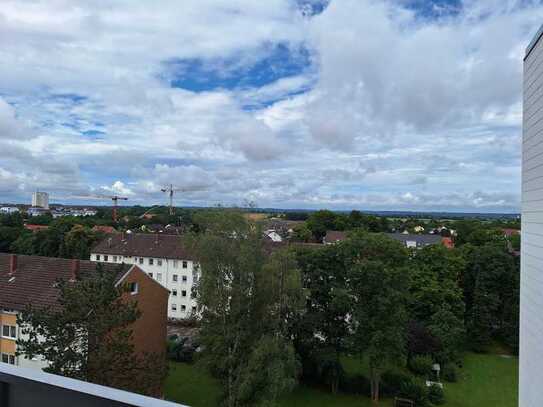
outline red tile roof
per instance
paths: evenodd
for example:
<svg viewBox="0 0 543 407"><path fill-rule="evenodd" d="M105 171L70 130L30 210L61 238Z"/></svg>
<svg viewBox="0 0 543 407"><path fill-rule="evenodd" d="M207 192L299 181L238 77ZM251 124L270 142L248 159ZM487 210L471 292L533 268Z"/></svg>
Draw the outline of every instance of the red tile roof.
<svg viewBox="0 0 543 407"><path fill-rule="evenodd" d="M35 307L57 306L59 291L54 285L59 279L68 280L72 277L72 269L75 260L69 259L43 257L37 256L15 255L0 253L0 309L22 311L28 303ZM97 263L81 260L79 264L79 270L78 277L83 278L89 278L95 273ZM117 279L121 278L131 266L112 264L103 264L104 270L117 274ZM11 256L16 256L16 271L10 275L10 264Z"/></svg>
<svg viewBox="0 0 543 407"><path fill-rule="evenodd" d="M114 227L105 225L95 225L92 229L93 231L100 232L107 234L112 234L117 232L117 231Z"/></svg>
<svg viewBox="0 0 543 407"><path fill-rule="evenodd" d="M327 231L324 241L327 243L332 243L342 241L346 239L347 233L342 231Z"/></svg>
<svg viewBox="0 0 543 407"><path fill-rule="evenodd" d="M25 224L24 227L24 228L33 232L35 232L43 230L46 230L50 227L46 225L29 224Z"/></svg>
<svg viewBox="0 0 543 407"><path fill-rule="evenodd" d="M518 235L520 234L520 230L509 228L505 228L503 229L502 229L505 236L510 237L514 235Z"/></svg>
<svg viewBox="0 0 543 407"><path fill-rule="evenodd" d="M123 233L112 235L102 241L91 250L92 253L100 254L165 258L188 260L195 260L194 253L186 243L182 237L176 235Z"/></svg>
<svg viewBox="0 0 543 407"><path fill-rule="evenodd" d="M442 244L446 247L451 249L454 248L454 243L452 239L453 238L447 237L442 237Z"/></svg>

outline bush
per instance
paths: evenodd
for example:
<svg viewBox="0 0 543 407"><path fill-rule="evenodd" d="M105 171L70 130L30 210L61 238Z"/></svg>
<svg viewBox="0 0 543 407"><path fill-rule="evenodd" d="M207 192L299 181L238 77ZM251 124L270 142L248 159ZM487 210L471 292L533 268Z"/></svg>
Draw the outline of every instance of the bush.
<svg viewBox="0 0 543 407"><path fill-rule="evenodd" d="M425 384L419 383L412 379L408 381L403 383L402 383L399 394L400 397L409 399L413 401L417 407L422 406L426 406L428 399L428 390Z"/></svg>
<svg viewBox="0 0 543 407"><path fill-rule="evenodd" d="M371 385L369 379L362 375L344 375L340 380L340 386L339 384L340 391L349 394L365 395L368 396L371 392Z"/></svg>
<svg viewBox="0 0 543 407"><path fill-rule="evenodd" d="M412 376L399 372L392 371L388 371L382 375L381 386L380 386L382 394L385 396L392 397L399 395L401 390L402 384L412 381Z"/></svg>
<svg viewBox="0 0 543 407"><path fill-rule="evenodd" d="M412 358L409 363L409 367L411 371L418 375L423 376L429 376L432 371L433 361L431 357L427 355L417 355Z"/></svg>
<svg viewBox="0 0 543 407"><path fill-rule="evenodd" d="M434 384L429 387L428 392L428 399L432 404L436 405L440 405L444 403L445 402L445 398L443 389L439 386L435 384Z"/></svg>
<svg viewBox="0 0 543 407"><path fill-rule="evenodd" d="M448 382L455 382L458 380L457 369L455 365L453 364L444 364L443 368L441 373L444 380Z"/></svg>

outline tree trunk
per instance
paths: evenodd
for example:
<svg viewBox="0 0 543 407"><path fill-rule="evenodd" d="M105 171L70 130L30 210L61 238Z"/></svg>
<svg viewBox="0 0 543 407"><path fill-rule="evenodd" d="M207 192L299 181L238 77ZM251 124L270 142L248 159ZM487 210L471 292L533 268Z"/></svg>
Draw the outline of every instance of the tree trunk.
<svg viewBox="0 0 543 407"><path fill-rule="evenodd" d="M371 388L371 395L372 403L377 404L379 403L380 381L380 376L374 369L370 368L370 374L371 380L370 378Z"/></svg>

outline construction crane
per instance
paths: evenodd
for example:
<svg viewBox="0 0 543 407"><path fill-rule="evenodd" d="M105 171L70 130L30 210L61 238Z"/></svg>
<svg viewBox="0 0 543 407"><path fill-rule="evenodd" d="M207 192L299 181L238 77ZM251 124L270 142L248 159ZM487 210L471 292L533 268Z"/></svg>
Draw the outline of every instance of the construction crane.
<svg viewBox="0 0 543 407"><path fill-rule="evenodd" d="M113 201L112 214L112 216L113 222L117 223L117 213L118 201L121 200L128 200L128 198L115 195L114 195L89 194L91 195L75 195L71 196L74 198L81 199L109 199Z"/></svg>
<svg viewBox="0 0 543 407"><path fill-rule="evenodd" d="M184 192L188 190L189 189L181 188L175 188L171 183L170 185L166 187L161 189L161 192L164 192L169 194L169 213L170 215L174 215L173 201L173 196L175 192Z"/></svg>
<svg viewBox="0 0 543 407"><path fill-rule="evenodd" d="M113 201L112 216L112 218L114 223L117 223L117 214L118 200L128 200L128 198L126 197L121 197L116 195L108 197Z"/></svg>

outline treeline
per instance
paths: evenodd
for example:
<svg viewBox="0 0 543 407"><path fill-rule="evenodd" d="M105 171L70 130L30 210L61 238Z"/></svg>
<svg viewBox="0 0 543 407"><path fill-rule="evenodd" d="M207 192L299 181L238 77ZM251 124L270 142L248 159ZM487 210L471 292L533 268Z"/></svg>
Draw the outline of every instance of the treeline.
<svg viewBox="0 0 543 407"><path fill-rule="evenodd" d="M195 292L202 315L200 340L205 349L202 361L223 384L225 405L236 406L272 402L300 382L329 386L330 390L365 394L377 401L382 395L407 397L420 405L443 401L443 392L437 387L427 388L423 380L431 377L432 363L440 363L444 379L454 381L465 350L483 351L496 340L516 351L518 346L519 261L509 253L508 241L487 230L478 234L481 238L452 249L434 245L412 252L384 235L359 229L352 231L343 243L318 247L297 245L271 255L259 234L240 215L223 214L210 220L203 233L193 238L204 272ZM345 358L363 361L368 365L367 375L351 376L344 371ZM232 240L232 233L245 238Z"/></svg>

